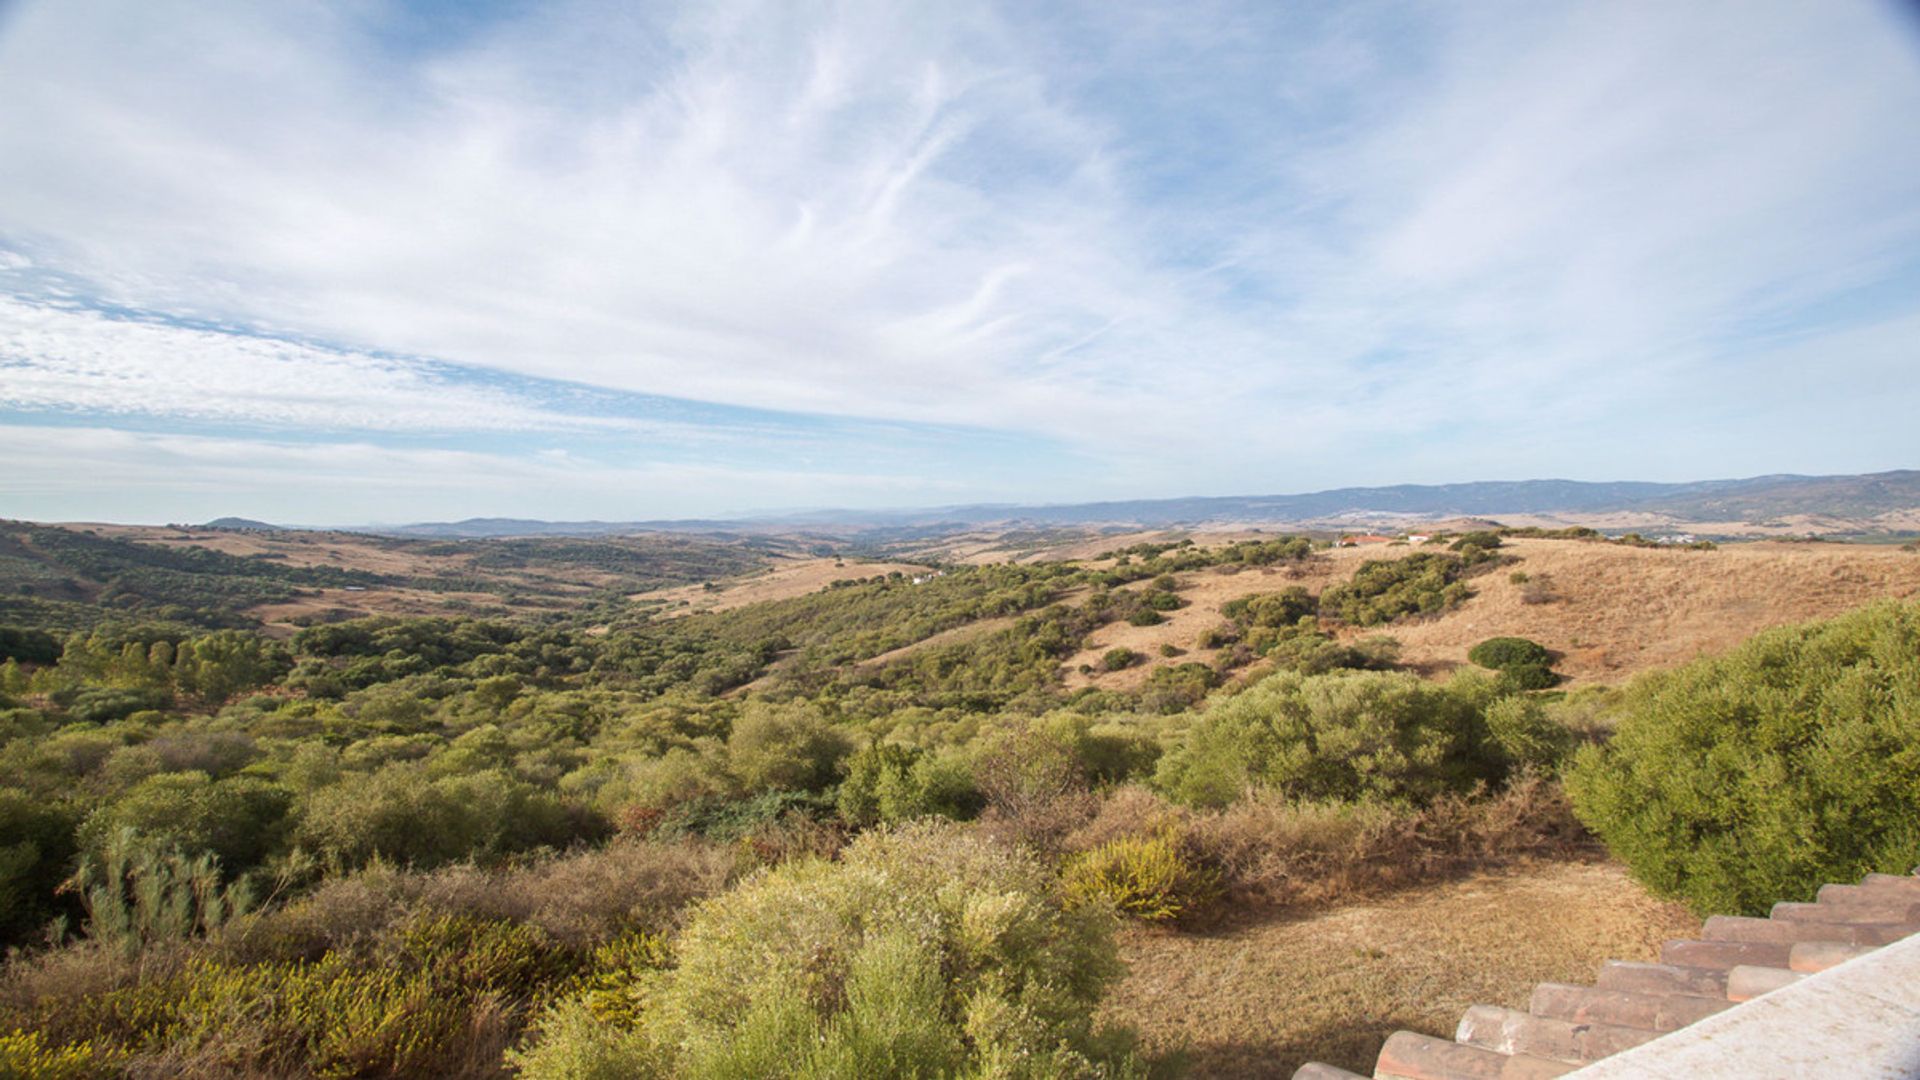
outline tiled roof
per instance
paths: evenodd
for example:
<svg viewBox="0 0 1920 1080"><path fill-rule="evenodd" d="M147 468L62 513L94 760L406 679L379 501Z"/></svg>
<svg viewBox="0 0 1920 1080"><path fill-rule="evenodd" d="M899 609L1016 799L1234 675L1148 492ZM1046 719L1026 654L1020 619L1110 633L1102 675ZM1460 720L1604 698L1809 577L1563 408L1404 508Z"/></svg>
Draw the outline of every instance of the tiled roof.
<svg viewBox="0 0 1920 1080"><path fill-rule="evenodd" d="M1825 885L1814 903L1777 903L1768 918L1709 917L1699 940L1666 942L1658 963L1607 962L1593 987L1548 982L1535 988L1526 1011L1478 1004L1465 1012L1452 1041L1406 1031L1391 1035L1379 1053L1372 1076L1378 1080L1531 1080L1568 1075L1592 1063L1675 1032L1715 1014L1736 1011L1741 1004L1920 932L1920 876L1871 874L1858 885ZM1294 1072L1294 1080L1359 1080L1356 1073L1311 1062Z"/></svg>

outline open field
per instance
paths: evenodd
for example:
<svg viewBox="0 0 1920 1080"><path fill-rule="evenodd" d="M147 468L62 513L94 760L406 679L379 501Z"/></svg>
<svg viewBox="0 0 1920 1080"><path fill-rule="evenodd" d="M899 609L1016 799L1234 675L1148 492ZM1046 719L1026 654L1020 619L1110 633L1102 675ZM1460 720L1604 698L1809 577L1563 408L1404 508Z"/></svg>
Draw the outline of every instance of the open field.
<svg viewBox="0 0 1920 1080"><path fill-rule="evenodd" d="M816 592L837 580L865 578L897 572L912 575L930 573L928 566L902 562L867 562L855 560L785 556L776 558L767 569L744 576L715 581L711 589L704 583L636 593L628 598L634 602L660 602L664 615L674 617L708 611L724 611L762 602L788 599Z"/></svg>
<svg viewBox="0 0 1920 1080"><path fill-rule="evenodd" d="M1449 1037L1462 1011L1474 1002L1523 1007L1534 985L1543 981L1589 982L1604 959L1652 959L1662 940L1696 933L1700 923L1679 906L1653 899L1616 864L1605 862L1543 862L1470 877L1307 915L1257 915L1213 932L1197 933L1130 929L1121 944L1130 972L1104 1007L1107 1017L1137 1026L1152 1053L1186 1050L1192 1076L1238 1080L1285 1077L1309 1059L1368 1073L1384 1037L1400 1027Z"/></svg>

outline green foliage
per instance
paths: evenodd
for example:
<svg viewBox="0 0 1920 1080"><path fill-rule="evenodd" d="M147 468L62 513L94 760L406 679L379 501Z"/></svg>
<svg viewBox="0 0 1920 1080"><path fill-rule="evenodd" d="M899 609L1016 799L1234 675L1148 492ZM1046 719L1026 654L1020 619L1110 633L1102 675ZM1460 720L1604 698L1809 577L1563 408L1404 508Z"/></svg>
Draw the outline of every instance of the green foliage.
<svg viewBox="0 0 1920 1080"><path fill-rule="evenodd" d="M1528 767L1550 773L1556 771L1573 748L1574 734L1554 717L1536 695L1509 695L1490 701L1483 711L1490 736L1508 761L1517 766Z"/></svg>
<svg viewBox="0 0 1920 1080"><path fill-rule="evenodd" d="M1133 650L1125 647L1116 647L1106 651L1102 656L1101 664L1104 671L1118 671L1133 665L1140 659L1139 654Z"/></svg>
<svg viewBox="0 0 1920 1080"><path fill-rule="evenodd" d="M982 802L970 769L952 755L930 753L891 744L876 744L860 751L849 760L847 774L838 788L837 805L841 818L850 824L863 827L879 823L899 823L928 815L959 819L973 816Z"/></svg>
<svg viewBox="0 0 1920 1080"><path fill-rule="evenodd" d="M1182 851L1178 838L1164 832L1153 836L1119 838L1071 858L1062 871L1062 888L1070 905L1103 904L1121 913L1145 921L1172 920L1206 903L1218 890L1218 875L1197 865Z"/></svg>
<svg viewBox="0 0 1920 1080"><path fill-rule="evenodd" d="M727 743L730 766L748 792L782 788L818 791L832 784L840 763L852 750L845 734L829 725L817 708L803 703L774 704L755 701L735 721Z"/></svg>
<svg viewBox="0 0 1920 1080"><path fill-rule="evenodd" d="M1503 778L1508 766L1473 699L1406 674L1346 672L1315 676L1275 674L1236 696L1215 702L1192 727L1185 745L1162 759L1155 783L1177 801L1200 806L1223 806L1249 788L1271 788L1293 798L1348 800L1368 798L1419 803Z"/></svg>
<svg viewBox="0 0 1920 1080"><path fill-rule="evenodd" d="M595 824L577 816L553 796L499 771L430 779L417 765L395 764L372 774L350 776L313 794L297 832L299 843L330 861L350 868L380 858L408 865L429 866L466 858L489 860L540 846L560 846L595 831Z"/></svg>
<svg viewBox="0 0 1920 1080"><path fill-rule="evenodd" d="M1559 677L1551 671L1553 655L1548 649L1528 639L1515 637L1497 637L1483 640L1468 651L1468 659L1476 665L1500 672L1504 680L1515 689L1526 690L1546 689L1558 683Z"/></svg>
<svg viewBox="0 0 1920 1080"><path fill-rule="evenodd" d="M1221 681L1220 673L1209 665L1192 661L1183 663L1158 667L1151 672L1141 693L1141 705L1151 712L1174 713L1199 704Z"/></svg>
<svg viewBox="0 0 1920 1080"><path fill-rule="evenodd" d="M17 943L27 938L58 911L52 895L68 873L69 862L76 853L74 813L67 804L37 799L22 791L0 787L0 946Z"/></svg>
<svg viewBox="0 0 1920 1080"><path fill-rule="evenodd" d="M1646 883L1662 894L1683 898L1701 912L1760 913L1778 899L1809 899L1824 882L1853 880L1870 871L1905 873L1920 857L1920 605L1882 603L1827 621L1765 632L1724 656L1639 680L1628 690L1624 720L1607 747L1584 750L1568 776L1578 813Z"/></svg>
<svg viewBox="0 0 1920 1080"><path fill-rule="evenodd" d="M49 664L58 660L61 649L60 641L45 630L0 625L0 660L17 660L28 663Z"/></svg>
<svg viewBox="0 0 1920 1080"><path fill-rule="evenodd" d="M1450 550L1462 553L1463 557L1470 563L1485 559L1488 552L1503 546L1501 535L1498 531L1475 531L1463 535L1453 541L1449 546Z"/></svg>
<svg viewBox="0 0 1920 1080"><path fill-rule="evenodd" d="M95 1046L164 1060L187 1054L206 1071L225 1075L281 1075L291 1071L322 1077L388 1077L469 1075L494 1066L524 1001L547 994L572 974L578 964L533 927L460 917L418 917L374 944L368 956L330 950L318 959L239 964L208 956L194 958L172 975L93 997L48 1020L48 1026Z"/></svg>
<svg viewBox="0 0 1920 1080"><path fill-rule="evenodd" d="M223 883L217 860L210 854L187 855L156 847L128 827L110 836L101 852L84 854L72 883L86 910L89 936L135 954L153 945L179 942L217 928L251 908L254 899L248 887Z"/></svg>
<svg viewBox="0 0 1920 1080"><path fill-rule="evenodd" d="M1370 560L1363 562L1349 581L1325 590L1320 601L1320 612L1356 626L1380 625L1414 615L1435 614L1464 602L1473 593L1460 579L1469 564L1462 557L1438 552L1420 552L1395 560Z"/></svg>
<svg viewBox="0 0 1920 1080"><path fill-rule="evenodd" d="M294 794L283 786L255 777L239 776L216 780L204 772L192 771L155 775L137 784L119 799L95 811L82 830L83 844L97 852L110 846L123 832L130 831L147 843L193 855L210 855L231 873L241 873L260 863L280 842L286 831Z"/></svg>
<svg viewBox="0 0 1920 1080"><path fill-rule="evenodd" d="M1103 990L1120 973L1105 912L1065 907L1047 870L1030 857L951 828L913 827L861 836L838 862L807 859L782 865L701 906L677 940L677 967L661 973L636 1030L581 1025L578 1011L551 1015L542 1042L521 1059L535 1076L559 1076L561 1061L638 1076L733 1077L945 1076L1092 1077L1133 1074L1138 1067L1094 1028L1093 1011Z"/></svg>
<svg viewBox="0 0 1920 1080"><path fill-rule="evenodd" d="M1277 593L1255 594L1230 601L1221 607L1222 614L1242 628L1255 627L1281 628L1292 627L1302 619L1315 615L1319 606L1315 597L1302 586L1291 586Z"/></svg>
<svg viewBox="0 0 1920 1080"><path fill-rule="evenodd" d="M1550 665L1553 655L1543 646L1528 639L1516 637L1495 637L1487 639L1472 647L1468 653L1468 659L1476 665L1493 670L1502 670L1519 665Z"/></svg>

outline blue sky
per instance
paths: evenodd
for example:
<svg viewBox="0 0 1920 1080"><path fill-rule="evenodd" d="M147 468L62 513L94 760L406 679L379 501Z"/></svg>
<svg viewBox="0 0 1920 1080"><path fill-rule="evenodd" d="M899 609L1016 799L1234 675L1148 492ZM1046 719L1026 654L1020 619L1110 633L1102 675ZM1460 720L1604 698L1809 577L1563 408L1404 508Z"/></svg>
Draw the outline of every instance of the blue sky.
<svg viewBox="0 0 1920 1080"><path fill-rule="evenodd" d="M1862 2L964 4L960 3L188 3L0 2L0 516L183 521L230 513L306 524L491 516L621 519L725 515L778 509L1286 492L1358 484L1548 477L1672 480L1778 472L1854 472L1920 465L1920 23L1910 5Z"/></svg>

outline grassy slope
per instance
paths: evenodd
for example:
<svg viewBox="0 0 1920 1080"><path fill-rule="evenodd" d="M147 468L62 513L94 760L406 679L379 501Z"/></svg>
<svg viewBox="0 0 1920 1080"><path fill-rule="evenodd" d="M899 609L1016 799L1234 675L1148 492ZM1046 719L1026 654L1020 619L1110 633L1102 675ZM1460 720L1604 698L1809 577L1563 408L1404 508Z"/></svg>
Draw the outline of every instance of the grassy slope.
<svg viewBox="0 0 1920 1080"><path fill-rule="evenodd" d="M1436 675L1465 663L1467 649L1490 636L1526 636L1566 655L1556 666L1572 683L1618 683L1642 671L1675 666L1704 653L1724 652L1761 629L1840 613L1879 598L1920 596L1920 554L1879 546L1771 543L1728 545L1714 551L1655 549L1570 541L1511 539L1505 552L1520 560L1470 580L1477 595L1460 608L1434 619L1354 632L1351 637L1386 632L1403 642L1402 661ZM1220 623L1219 606L1239 596L1302 585L1315 592L1348 577L1361 560L1408 555L1406 546L1330 551L1299 577L1280 569L1223 575L1212 570L1180 575L1189 607L1169 613L1169 622L1153 627L1106 626L1093 636L1087 649L1067 660L1067 684L1127 688L1141 684L1155 665L1212 659L1212 653L1194 648L1197 634ZM1080 675L1076 669L1117 645L1147 655L1148 663L1111 674ZM1550 578L1558 601L1525 605L1509 576L1514 570ZM1159 656L1159 646L1169 643L1190 653L1166 660Z"/></svg>

